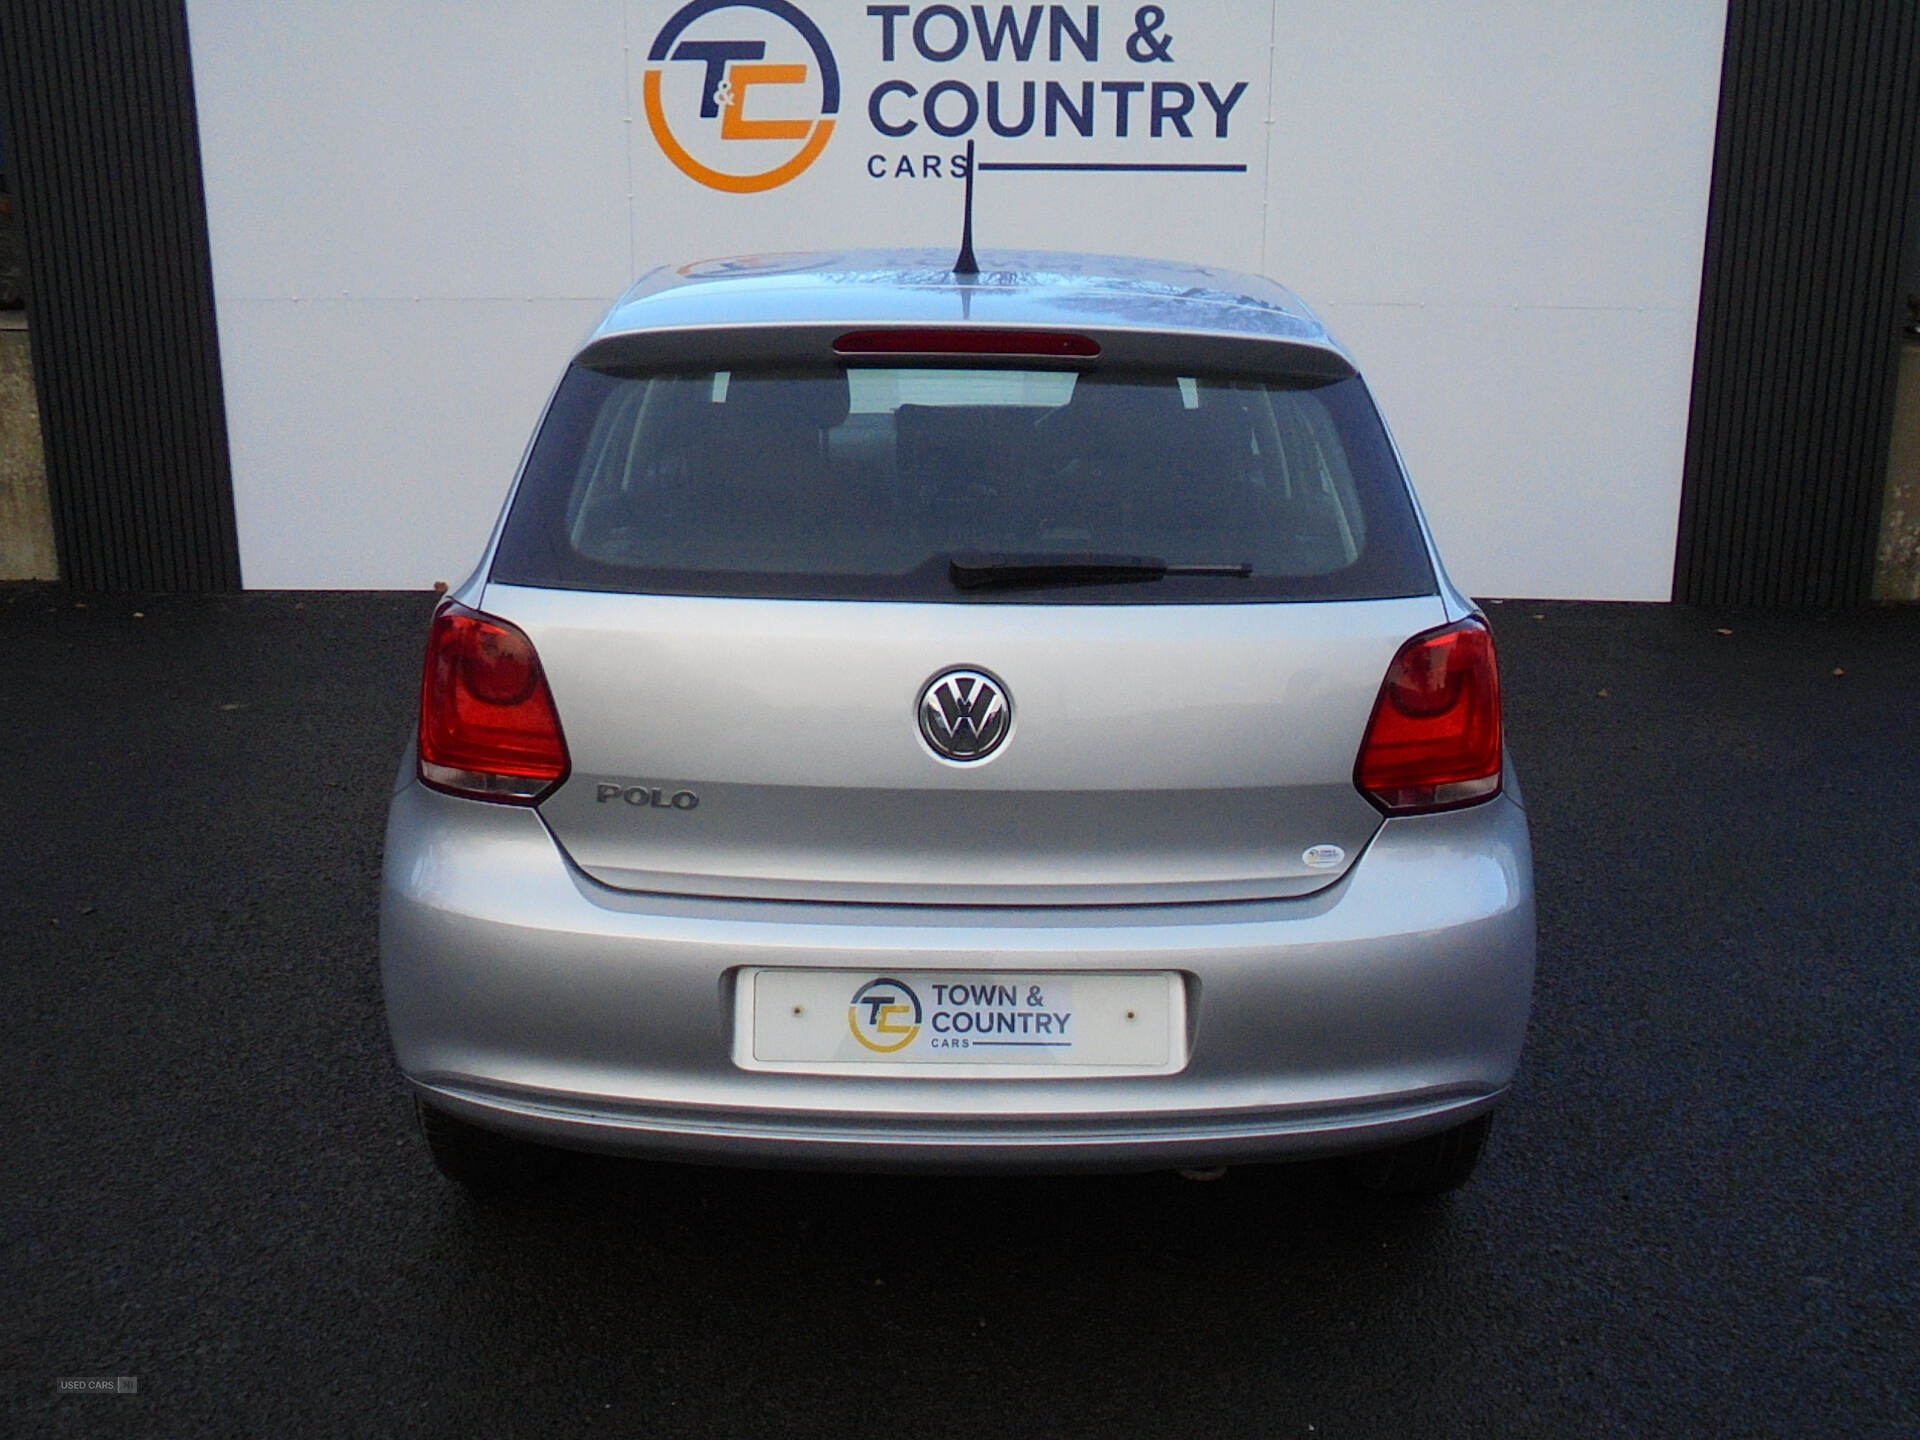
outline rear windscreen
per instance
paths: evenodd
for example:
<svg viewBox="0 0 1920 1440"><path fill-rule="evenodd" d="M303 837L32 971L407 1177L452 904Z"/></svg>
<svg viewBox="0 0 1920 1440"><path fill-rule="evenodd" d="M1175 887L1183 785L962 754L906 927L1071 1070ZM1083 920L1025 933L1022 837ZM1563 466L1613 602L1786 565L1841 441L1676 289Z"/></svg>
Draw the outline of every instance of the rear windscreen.
<svg viewBox="0 0 1920 1440"><path fill-rule="evenodd" d="M1120 603L1382 598L1433 593L1435 581L1397 462L1362 382L912 367L616 375L576 366L563 378L530 456L490 576L506 584L615 591L761 597ZM984 553L1000 556L1116 555L1190 565L1250 567L1244 575L1172 575L1146 583L961 592L948 576L950 558Z"/></svg>

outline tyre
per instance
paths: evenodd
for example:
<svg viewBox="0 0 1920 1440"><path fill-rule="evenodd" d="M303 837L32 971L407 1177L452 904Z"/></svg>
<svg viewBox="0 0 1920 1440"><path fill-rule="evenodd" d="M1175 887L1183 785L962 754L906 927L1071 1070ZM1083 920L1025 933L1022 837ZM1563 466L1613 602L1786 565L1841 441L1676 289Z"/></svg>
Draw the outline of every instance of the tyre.
<svg viewBox="0 0 1920 1440"><path fill-rule="evenodd" d="M1415 1198L1440 1196L1465 1184L1476 1167L1492 1125L1492 1115L1489 1111L1446 1131L1383 1150L1357 1155L1346 1162L1346 1179L1357 1189L1368 1195Z"/></svg>
<svg viewBox="0 0 1920 1440"><path fill-rule="evenodd" d="M470 1124L416 1098L415 1107L419 1127L434 1163L442 1175L475 1193L502 1194L531 1189L553 1176L557 1157L543 1147Z"/></svg>

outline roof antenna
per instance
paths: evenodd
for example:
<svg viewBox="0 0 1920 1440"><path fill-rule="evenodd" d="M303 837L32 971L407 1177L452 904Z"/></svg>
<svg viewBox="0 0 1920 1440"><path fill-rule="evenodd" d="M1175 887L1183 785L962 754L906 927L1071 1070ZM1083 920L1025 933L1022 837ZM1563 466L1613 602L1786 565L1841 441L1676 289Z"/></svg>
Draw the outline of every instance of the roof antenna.
<svg viewBox="0 0 1920 1440"><path fill-rule="evenodd" d="M973 250L972 235L973 223L974 153L974 141L969 137L966 148L966 163L962 241L959 254L952 268L955 276L966 277L977 276L980 272Z"/></svg>

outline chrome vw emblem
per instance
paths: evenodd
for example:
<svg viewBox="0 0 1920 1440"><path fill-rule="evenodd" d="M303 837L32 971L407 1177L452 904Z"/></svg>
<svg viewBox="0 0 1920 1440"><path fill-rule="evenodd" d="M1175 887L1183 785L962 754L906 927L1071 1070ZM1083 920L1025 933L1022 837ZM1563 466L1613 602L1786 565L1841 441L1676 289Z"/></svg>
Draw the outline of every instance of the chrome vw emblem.
<svg viewBox="0 0 1920 1440"><path fill-rule="evenodd" d="M918 708L920 731L935 754L958 763L984 760L1003 743L1011 724L1011 702L1002 683L977 670L953 669L936 676L922 690Z"/></svg>

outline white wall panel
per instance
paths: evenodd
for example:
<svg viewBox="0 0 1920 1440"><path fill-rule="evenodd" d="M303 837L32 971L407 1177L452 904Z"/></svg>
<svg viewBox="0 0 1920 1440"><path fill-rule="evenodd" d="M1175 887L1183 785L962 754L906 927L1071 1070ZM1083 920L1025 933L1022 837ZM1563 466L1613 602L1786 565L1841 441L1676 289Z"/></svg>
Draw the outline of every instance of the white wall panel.
<svg viewBox="0 0 1920 1440"><path fill-rule="evenodd" d="M443 299L412 301L227 301L220 311L243 583L252 588L428 588L436 579L457 582L470 570L495 520L532 426L567 358L602 310L600 301Z"/></svg>
<svg viewBox="0 0 1920 1440"><path fill-rule="evenodd" d="M1466 0L1452 4L1278 4L1272 102L1275 116L1265 268L1311 298L1372 379L1409 462L1455 579L1471 593L1610 599L1666 599L1671 584L1725 15L1724 4L1604 4L1541 0Z"/></svg>
<svg viewBox="0 0 1920 1440"><path fill-rule="evenodd" d="M1323 308L1322 315L1358 356L1406 459L1453 580L1470 594L1601 599L1666 599L1670 588L1690 387L1694 315L1666 310L1341 305Z"/></svg>
<svg viewBox="0 0 1920 1440"><path fill-rule="evenodd" d="M1407 0L1334 4L1281 2L1274 56L1274 137L1267 261L1318 301L1435 301L1492 305L1678 306L1693 311L1697 298L1718 94L1724 3L1569 3L1565 0L1462 0L1443 7Z"/></svg>
<svg viewBox="0 0 1920 1440"><path fill-rule="evenodd" d="M1098 55L1049 57L1045 19L1030 60L985 60L976 36L950 61L914 50L911 12L896 25L891 61L865 4L799 0L824 34L842 85L833 138L810 169L774 190L738 195L696 183L666 158L642 106L648 70L658 70L670 126L722 166L780 145L718 142L720 120L698 118L701 66L648 57L676 0L372 0L264 6L248 0L188 0L245 575L251 586L412 586L465 571L566 350L602 306L651 265L717 254L881 244L952 244L960 201L950 162L966 137L932 135L920 104L943 82L1016 102L1024 85L1096 86L1095 134L973 131L983 161L1230 164L1240 173L982 173L978 187L979 244L1091 249L1192 259L1271 273L1316 302L1375 379L1460 581L1477 592L1657 599L1668 593L1726 0L1468 0L1445 8L1398 0L1172 0L1160 7L1167 59L1127 51L1142 6L1101 3ZM696 19L682 36L766 39L765 62L809 65L807 83L759 90L746 114L780 118L819 104L820 70L804 36L737 4ZM1206 105L1150 134L1152 83L1228 91L1246 81L1219 135ZM887 81L913 86L881 104L909 136L877 133L868 100ZM1135 85L1128 135L1119 135L1115 85Z"/></svg>
<svg viewBox="0 0 1920 1440"><path fill-rule="evenodd" d="M630 279L624 15L620 0L460 4L449 0L351 0L263 5L249 0L191 0L188 6L217 296L250 298L589 296L617 294Z"/></svg>

